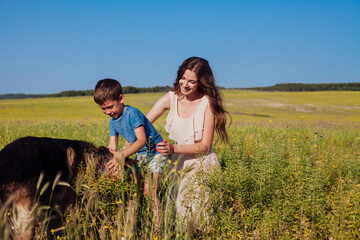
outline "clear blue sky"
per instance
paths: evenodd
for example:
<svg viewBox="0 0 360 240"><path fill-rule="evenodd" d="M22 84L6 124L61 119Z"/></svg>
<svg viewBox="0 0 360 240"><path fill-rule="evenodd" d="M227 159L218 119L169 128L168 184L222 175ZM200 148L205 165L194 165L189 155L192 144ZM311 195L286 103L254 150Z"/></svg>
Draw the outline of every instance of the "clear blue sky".
<svg viewBox="0 0 360 240"><path fill-rule="evenodd" d="M274 84L291 82L314 83L360 82L360 0L312 0L273 0L231 0L223 1L201 0L164 1L152 0L142 1L108 0L104 1L86 0L0 0L0 94L11 93L55 93L66 90L81 90L92 89L98 80L105 78L115 78L125 86L146 87L172 85L177 70L182 61L191 56L198 56L208 59L213 69L217 84L224 87L240 87L269 86Z"/></svg>

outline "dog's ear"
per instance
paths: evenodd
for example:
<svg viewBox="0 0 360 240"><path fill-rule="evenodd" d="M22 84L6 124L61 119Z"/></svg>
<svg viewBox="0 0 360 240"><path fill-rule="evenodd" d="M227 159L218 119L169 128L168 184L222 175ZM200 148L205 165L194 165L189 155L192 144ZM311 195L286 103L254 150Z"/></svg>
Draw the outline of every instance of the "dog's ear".
<svg viewBox="0 0 360 240"><path fill-rule="evenodd" d="M66 152L67 157L66 162L69 170L69 174L71 178L73 176L73 172L75 161L76 153L75 155L75 150L73 148L69 147L68 149L67 147L67 154Z"/></svg>

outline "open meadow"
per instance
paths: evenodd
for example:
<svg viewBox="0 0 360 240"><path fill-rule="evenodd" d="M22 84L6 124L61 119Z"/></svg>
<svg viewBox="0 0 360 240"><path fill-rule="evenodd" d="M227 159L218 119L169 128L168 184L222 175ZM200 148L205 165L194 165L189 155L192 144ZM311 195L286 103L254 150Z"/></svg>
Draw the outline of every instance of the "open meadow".
<svg viewBox="0 0 360 240"><path fill-rule="evenodd" d="M226 108L232 116L232 124L228 129L231 141L227 144L217 142L216 135L213 146L222 167L213 172L201 186L209 190L211 219L204 219L199 228L185 231L177 224L166 200L170 190L169 181L171 173L171 163L169 162L161 184L160 196L163 208L162 227L156 235L149 201L129 180L129 176L116 181L101 178L95 181L88 172L78 178L73 187L79 194L78 203L67 212L63 219L64 228L50 231L55 239L158 239L354 239L360 238L360 92L266 92L231 90L223 90L224 98ZM103 114L91 97L71 97L67 98L42 98L11 100L0 100L0 149L17 138L30 135L35 136L83 140L91 142L98 146L102 145L107 146L109 140L108 125L109 117ZM155 102L164 93L148 93L125 95L125 103L139 108L145 115ZM48 224L47 212L39 211L34 212L38 220L37 234L41 239L45 236L44 226ZM168 137L164 129L166 113L154 125L163 136ZM6 218L0 218L0 238L6 238L7 234L4 227ZM11 214L2 206L0 213L6 215Z"/></svg>

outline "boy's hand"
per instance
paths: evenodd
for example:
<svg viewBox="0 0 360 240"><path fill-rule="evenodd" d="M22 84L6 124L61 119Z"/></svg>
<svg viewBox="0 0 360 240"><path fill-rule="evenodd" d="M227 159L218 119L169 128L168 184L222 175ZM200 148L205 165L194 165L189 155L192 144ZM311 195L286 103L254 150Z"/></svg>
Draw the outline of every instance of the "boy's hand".
<svg viewBox="0 0 360 240"><path fill-rule="evenodd" d="M121 151L114 151L110 150L111 154L112 152L114 156L106 165L108 174L109 173L112 174L116 174L116 173L120 174L124 172L124 162L123 157L119 157L119 155L122 156Z"/></svg>

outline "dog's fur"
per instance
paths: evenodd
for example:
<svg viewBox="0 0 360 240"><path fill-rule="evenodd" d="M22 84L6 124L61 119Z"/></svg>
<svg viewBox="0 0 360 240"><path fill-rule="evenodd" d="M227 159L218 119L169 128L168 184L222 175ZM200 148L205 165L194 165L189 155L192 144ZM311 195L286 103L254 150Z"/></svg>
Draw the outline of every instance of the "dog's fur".
<svg viewBox="0 0 360 240"><path fill-rule="evenodd" d="M69 204L75 200L75 193L70 187L64 186L57 186L52 191L52 184L57 175L60 174L60 181L71 184L78 172L81 164L87 168L91 166L98 172L103 171L107 162L113 158L113 154L105 147L96 147L91 143L83 141L61 139L30 137L22 137L7 145L4 149L0 151L0 202L2 206L10 197L12 200L12 207L13 211L9 220L12 234L15 239L31 239L34 233L33 228L34 217L30 214L36 200L35 196L39 196L38 203L40 205L49 205L51 195L51 206L55 206L63 212ZM46 183L51 183L46 190L40 197L39 192ZM43 177L41 184L37 187L40 175Z"/></svg>

